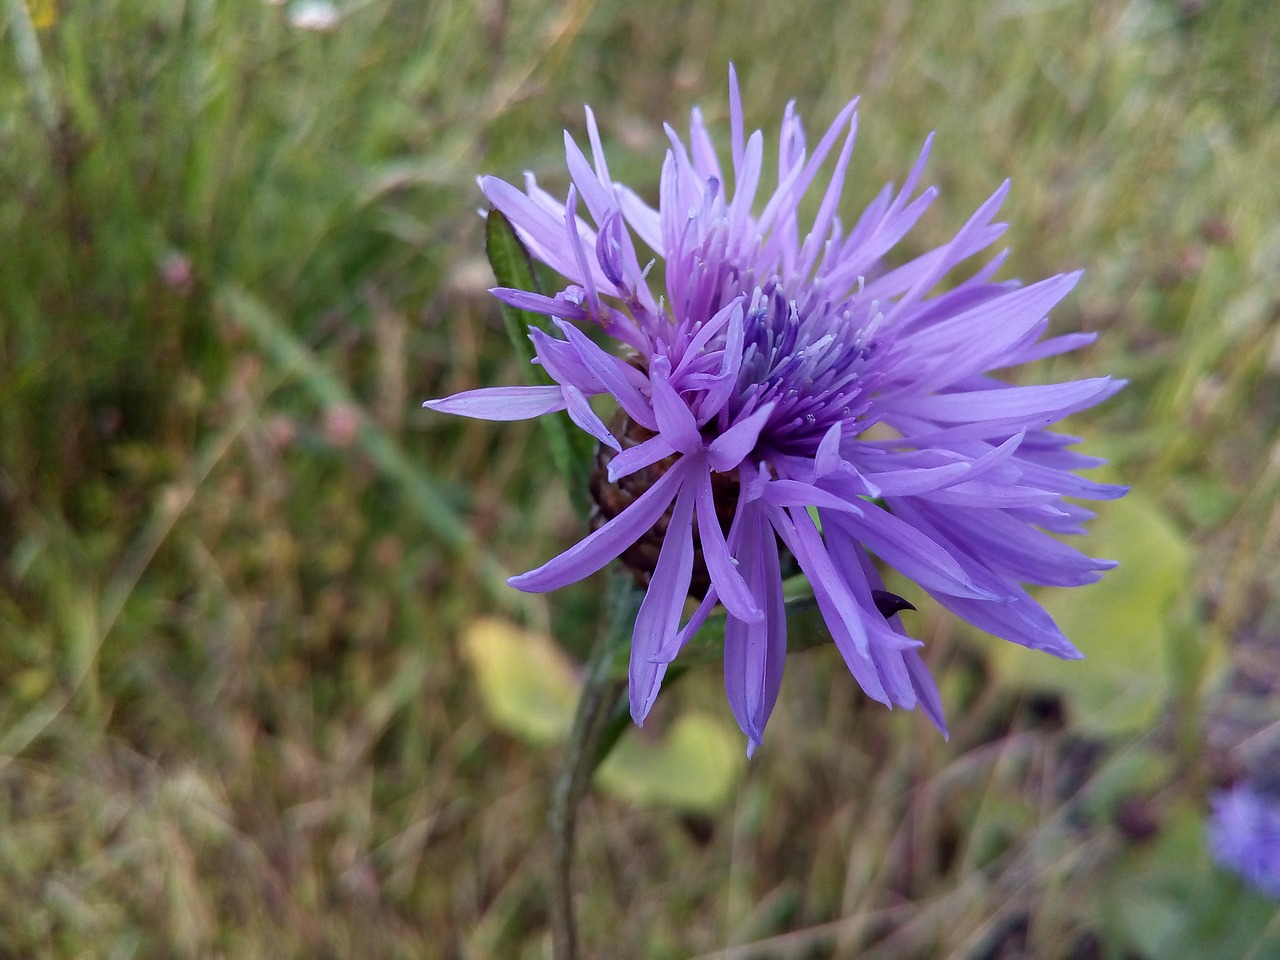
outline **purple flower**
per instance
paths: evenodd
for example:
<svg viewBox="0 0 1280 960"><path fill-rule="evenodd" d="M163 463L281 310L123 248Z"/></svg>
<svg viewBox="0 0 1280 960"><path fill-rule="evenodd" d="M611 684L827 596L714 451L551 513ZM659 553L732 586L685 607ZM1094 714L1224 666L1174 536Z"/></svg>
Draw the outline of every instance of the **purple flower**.
<svg viewBox="0 0 1280 960"><path fill-rule="evenodd" d="M1212 812L1208 826L1209 845L1212 854L1219 864L1239 874L1245 882L1271 897L1280 899L1280 801L1262 794L1246 784L1239 784L1230 790L1218 793L1212 800Z"/></svg>
<svg viewBox="0 0 1280 960"><path fill-rule="evenodd" d="M1009 187L1004 183L948 243L895 267L885 259L937 195L933 187L915 195L929 151L928 140L900 191L888 184L849 228L837 214L856 133L856 101L846 106L810 153L792 105L782 119L776 188L762 189L763 134L745 135L736 78L730 71L730 166L726 172L696 108L687 145L670 127L657 211L610 176L593 115L586 111L591 159L565 134L570 189L562 202L527 177L524 191L491 176L479 181L486 198L511 221L531 253L570 281L555 297L502 287L492 292L505 303L551 317L559 337L531 329L537 359L556 384L472 390L426 404L436 410L493 420L519 420L561 410L599 442L619 509L579 544L510 583L526 591L549 591L584 578L665 529L634 629L629 676L632 717L644 721L669 663L718 602L727 610L724 663L728 699L753 751L778 696L786 651L783 569L794 561L807 577L832 638L858 683L870 696L890 706L921 707L945 735L938 690L896 612L910 605L886 591L872 556L906 576L948 608L984 631L1067 659L1081 656L1022 585L1072 586L1092 582L1114 563L1083 556L1053 535L1079 533L1090 512L1062 498L1112 499L1126 492L1073 474L1102 462L1067 450L1077 440L1046 428L1115 394L1123 384L1108 377L1042 385L1010 385L991 372L1075 349L1095 339L1090 333L1045 338L1047 312L1077 283L1078 272L1027 285L994 280L1003 251L945 293L932 292L955 267L996 242L1005 226L992 220ZM812 220L802 229L800 207L830 159L834 165ZM620 414L607 424L588 401L607 393ZM683 624L684 600L700 578L702 601ZM619 346L617 354L600 346L579 327L598 328Z"/></svg>

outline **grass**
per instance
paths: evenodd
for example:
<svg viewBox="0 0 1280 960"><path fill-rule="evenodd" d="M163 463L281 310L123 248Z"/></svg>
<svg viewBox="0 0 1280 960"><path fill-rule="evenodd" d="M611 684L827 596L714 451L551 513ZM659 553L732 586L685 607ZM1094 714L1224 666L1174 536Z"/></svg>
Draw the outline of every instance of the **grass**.
<svg viewBox="0 0 1280 960"><path fill-rule="evenodd" d="M535 171L560 185L560 128L582 132L581 102L597 107L616 177L653 191L666 119L679 126L694 101L725 136L725 64L737 62L750 123L770 129L790 96L816 129L853 93L863 93L862 133L851 178L859 201L904 170L927 132L938 130L931 175L944 191L913 244L943 239L1008 175L1012 275L1032 278L1083 265L1088 275L1055 322L1101 332L1097 346L1052 371L1127 375L1130 389L1081 423L1192 558L1174 604L1147 616L1156 653L1174 664L1145 724L1116 733L1089 729L1083 694L1024 686L992 661L994 644L927 610L920 621L956 730L944 744L919 721L865 704L829 649L794 657L769 737L727 808L710 817L593 798L582 823L581 914L591 956L1141 958L1160 955L1274 956L1280 937L1267 903L1209 867L1199 836L1208 784L1255 770L1239 744L1276 720L1232 678L1242 637L1274 639L1280 625L1277 293L1280 288L1280 27L1265 3L1144 2L791 4L351 0L333 32L304 32L261 1L64 0L33 34L43 66L22 57L22 0L10 0L0 63L0 816L0 955L20 957L544 957L545 812L557 753L525 746L488 720L455 639L477 616L499 612L585 650L600 613L593 588L531 601L499 586L501 571L531 567L580 528L532 427L469 423L420 413L420 399L519 378L488 285L474 174ZM660 700L659 723L691 707L723 713L714 668L698 668ZM1093 659L1130 637L1078 638ZM1251 718L1238 736L1214 726L1223 715Z"/></svg>

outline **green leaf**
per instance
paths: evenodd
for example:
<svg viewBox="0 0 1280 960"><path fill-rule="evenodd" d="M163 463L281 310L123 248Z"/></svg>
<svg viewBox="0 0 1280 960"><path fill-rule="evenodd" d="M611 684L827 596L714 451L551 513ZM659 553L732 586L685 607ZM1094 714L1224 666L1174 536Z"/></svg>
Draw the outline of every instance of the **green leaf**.
<svg viewBox="0 0 1280 960"><path fill-rule="evenodd" d="M485 249L498 286L538 293L542 292L535 276L532 259L507 218L499 210L491 209L486 217ZM500 309L514 353L526 365L532 365L534 351L527 335L530 326L540 326L539 316L501 303ZM540 371L530 371L530 378L539 383L552 383L550 377Z"/></svg>
<svg viewBox="0 0 1280 960"><path fill-rule="evenodd" d="M1045 591L1040 597L1046 609L1087 658L1082 661L1063 661L1002 642L993 652L999 674L1012 683L1064 692L1073 704L1081 726L1092 733L1114 736L1147 728L1173 691L1178 673L1171 661L1176 626L1174 612L1190 591L1190 549L1184 537L1154 503L1133 492L1122 501L1105 506L1083 547L1092 555L1118 559L1119 567L1105 574L1100 582L1083 587Z"/></svg>
<svg viewBox="0 0 1280 960"><path fill-rule="evenodd" d="M590 503L588 481L592 470L593 444L586 435L575 429L566 412L538 418L546 434L550 457L568 485L572 503L581 516L585 516ZM542 291L535 272L535 264L507 218L499 210L491 209L486 218L485 243L486 253L499 286L538 293ZM528 383L538 385L548 385L554 382L541 366L533 363L534 351L528 335L530 327L543 327L545 320L538 315L500 303L500 310L512 349L521 362Z"/></svg>
<svg viewBox="0 0 1280 960"><path fill-rule="evenodd" d="M597 771L595 782L602 790L626 802L643 806L665 806L696 812L709 812L722 806L731 796L745 764L745 740L734 726L706 716L687 715L678 719L660 739L631 726L624 712L620 721L621 735ZM571 726L581 688L580 671L549 637L526 631L503 619L483 618L472 622L461 639L463 656L475 674L484 711L496 727L528 743L545 747L564 740Z"/></svg>
<svg viewBox="0 0 1280 960"><path fill-rule="evenodd" d="M597 774L597 785L613 796L639 806L665 806L693 812L709 813L721 808L732 796L745 765L745 740L737 730L714 718L697 714L686 714L677 720L662 739L652 740L635 730L623 738L602 765Z"/></svg>
<svg viewBox="0 0 1280 960"><path fill-rule="evenodd" d="M509 622L494 618L482 618L471 623L462 637L462 653L476 675L484 708L495 726L527 742L539 745L549 745L564 739L571 725L580 687L580 677L570 661L549 638L522 630Z"/></svg>

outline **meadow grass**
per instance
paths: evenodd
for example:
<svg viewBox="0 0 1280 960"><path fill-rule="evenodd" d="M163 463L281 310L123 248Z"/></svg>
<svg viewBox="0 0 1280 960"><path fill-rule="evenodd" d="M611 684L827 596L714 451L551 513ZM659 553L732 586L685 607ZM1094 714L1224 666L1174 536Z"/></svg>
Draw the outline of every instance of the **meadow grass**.
<svg viewBox="0 0 1280 960"><path fill-rule="evenodd" d="M489 719L456 639L479 616L497 614L554 636L579 655L599 627L598 589L527 599L500 583L578 536L579 521L532 426L470 423L420 412L421 399L522 377L488 295L476 173L517 177L526 166L560 186L561 128L582 133L582 102L597 108L615 176L652 195L663 149L662 120L681 126L695 101L727 136L726 64L737 63L749 123L770 130L791 96L815 129L856 92L864 98L850 191L854 203L902 175L928 131L938 131L930 175L944 191L911 243L920 249L945 238L1008 176L1009 275L1031 278L1083 266L1087 277L1055 315L1056 329L1098 330L1098 344L1053 371L1130 377L1127 391L1078 423L1187 564L1158 570L1152 597L1100 600L1096 632L1076 639L1094 661L1133 645L1141 662L1088 676L1103 692L1019 681L993 660L994 644L926 607L919 628L944 687L954 734L946 744L919 719L866 703L829 648L793 658L768 738L726 808L713 815L593 798L584 813L579 870L583 939L596 957L1105 958L1280 955L1273 906L1209 867L1199 833L1208 785L1247 771L1276 714L1255 688L1234 684L1243 648L1265 658L1280 635L1280 312L1280 22L1269 3L1154 0L854 3L348 0L330 32L291 27L288 5L213 0L8 0L0 76L0 956L21 957L545 957L546 815L557 751L526 746ZM656 728L691 708L727 715L715 667L694 669L659 701ZM1141 724L1097 730L1085 706L1159 675ZM1103 611L1136 607L1144 637L1111 633Z"/></svg>

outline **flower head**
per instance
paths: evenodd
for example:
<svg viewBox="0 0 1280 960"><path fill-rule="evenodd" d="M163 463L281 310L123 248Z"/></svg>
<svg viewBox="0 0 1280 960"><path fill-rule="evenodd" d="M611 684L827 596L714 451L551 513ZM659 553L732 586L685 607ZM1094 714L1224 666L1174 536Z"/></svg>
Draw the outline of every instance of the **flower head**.
<svg viewBox="0 0 1280 960"><path fill-rule="evenodd" d="M1239 874L1247 883L1271 897L1280 899L1280 800L1266 796L1247 784L1239 784L1230 790L1218 793L1212 800L1212 814L1208 825L1209 845L1214 858L1223 866Z"/></svg>
<svg viewBox="0 0 1280 960"><path fill-rule="evenodd" d="M1074 440L1047 427L1114 394L1123 384L1109 378L1014 386L991 373L1088 344L1092 334L1045 337L1048 311L1072 289L1079 274L1059 275L1025 287L995 278L1003 252L945 293L934 289L953 268L991 246L1005 228L992 220L1009 187L1002 185L948 243L895 267L885 257L924 213L937 190L916 191L930 150L928 140L900 190L887 185L849 228L837 214L856 132L856 101L844 108L810 153L799 117L789 105L781 124L776 187L762 187L764 135L745 136L736 79L730 71L731 151L726 172L696 108L687 144L670 128L657 210L610 176L593 115L586 111L591 160L566 133L566 159L572 183L563 201L544 191L529 174L523 191L492 176L479 181L486 198L509 219L532 254L569 280L555 296L502 288L492 291L503 302L551 317L559 336L531 329L536 356L554 385L479 389L428 403L433 409L487 419L515 420L563 410L600 444L608 482L626 489L622 508L570 550L510 582L524 591L548 591L584 578L661 530L646 594L635 623L629 675L632 716L643 722L669 664L718 603L726 609L724 668L729 703L753 751L777 698L787 646L782 567L795 561L807 577L832 638L861 688L887 706L920 707L946 733L937 689L897 613L910 604L885 590L873 555L982 630L1061 657L1080 657L1023 584L1076 585L1094 581L1113 563L1084 556L1051 535L1077 533L1092 514L1062 497L1110 499L1126 491L1078 477L1072 472L1101 462L1067 450ZM833 169L811 221L802 226L801 206L832 157ZM606 393L620 414L608 425L587 399ZM697 609L681 622L697 564L702 582ZM617 353L598 346L580 327L597 327L617 343Z"/></svg>

